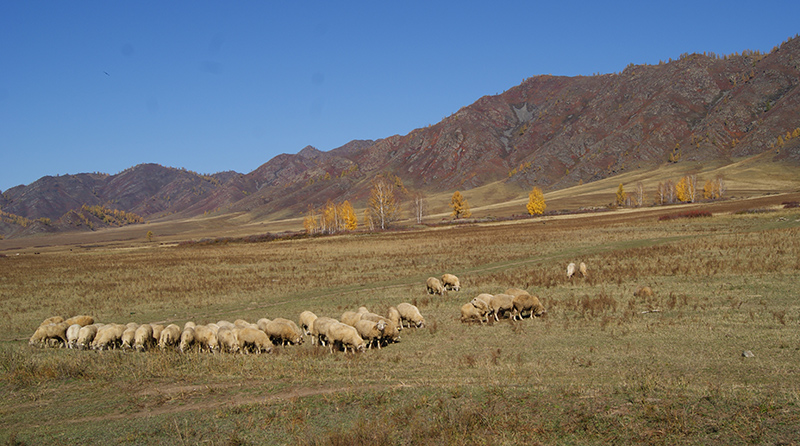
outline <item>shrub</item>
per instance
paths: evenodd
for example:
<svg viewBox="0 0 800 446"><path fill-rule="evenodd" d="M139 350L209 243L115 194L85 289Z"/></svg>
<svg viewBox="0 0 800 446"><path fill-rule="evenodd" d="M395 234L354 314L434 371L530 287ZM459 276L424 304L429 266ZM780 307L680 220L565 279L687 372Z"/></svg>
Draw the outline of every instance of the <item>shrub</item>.
<svg viewBox="0 0 800 446"><path fill-rule="evenodd" d="M710 212L705 210L692 210L679 213L663 215L658 218L658 221L666 221L675 219L686 218L711 217L714 215Z"/></svg>

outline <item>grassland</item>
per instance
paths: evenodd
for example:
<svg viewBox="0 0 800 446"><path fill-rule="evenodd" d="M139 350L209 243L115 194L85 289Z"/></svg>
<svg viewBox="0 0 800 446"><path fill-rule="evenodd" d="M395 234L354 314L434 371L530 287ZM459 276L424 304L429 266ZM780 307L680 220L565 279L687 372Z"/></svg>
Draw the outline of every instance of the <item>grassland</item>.
<svg viewBox="0 0 800 446"><path fill-rule="evenodd" d="M4 320L0 348L0 441L9 444L438 444L797 444L800 425L800 280L800 210L780 208L781 196L703 206L713 217L658 221L659 215L682 212L678 207L402 231L256 243L193 245L125 244L123 240L76 244L0 258L0 314ZM334 354L308 343L261 356L166 352L74 351L28 347L27 339L41 320L52 315L90 314L105 322L204 322L279 316L295 319L302 309L333 317L364 304L379 314L401 301L416 303L429 323L425 329L405 330L400 343L361 354ZM484 325L461 324L459 306L481 292L498 293L511 286L525 288L540 297L549 311L544 318ZM448 272L459 275L464 290L436 298L425 294L424 278ZM563 271L569 261L585 261L590 267L588 279L567 280ZM645 299L632 296L638 285L651 285L656 295Z"/></svg>

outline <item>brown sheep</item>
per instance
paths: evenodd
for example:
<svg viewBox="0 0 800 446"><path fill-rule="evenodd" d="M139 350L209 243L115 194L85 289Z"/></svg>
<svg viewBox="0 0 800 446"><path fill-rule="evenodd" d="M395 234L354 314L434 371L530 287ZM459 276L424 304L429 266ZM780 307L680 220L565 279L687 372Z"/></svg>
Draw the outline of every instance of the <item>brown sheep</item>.
<svg viewBox="0 0 800 446"><path fill-rule="evenodd" d="M461 322L465 323L470 322L477 320L482 324L484 323L484 319L485 313L482 312L477 308L470 302L468 302L461 306Z"/></svg>
<svg viewBox="0 0 800 446"><path fill-rule="evenodd" d="M504 293L513 296L512 305L513 303L512 319L516 321L517 315L521 321L523 317L523 312L529 312L531 319L535 316L539 317L546 312L538 297L530 295L527 291L514 288L509 289Z"/></svg>
<svg viewBox="0 0 800 446"><path fill-rule="evenodd" d="M429 294L434 294L443 295L445 290L440 280L434 277L429 277L426 282L427 290Z"/></svg>
<svg viewBox="0 0 800 446"><path fill-rule="evenodd" d="M636 297L652 297L653 293L652 289L648 286L639 286L634 293L635 298Z"/></svg>
<svg viewBox="0 0 800 446"><path fill-rule="evenodd" d="M94 324L95 320L92 316L81 315L77 316L74 316L66 320L65 322L71 325L76 324L80 325L81 327L89 325Z"/></svg>

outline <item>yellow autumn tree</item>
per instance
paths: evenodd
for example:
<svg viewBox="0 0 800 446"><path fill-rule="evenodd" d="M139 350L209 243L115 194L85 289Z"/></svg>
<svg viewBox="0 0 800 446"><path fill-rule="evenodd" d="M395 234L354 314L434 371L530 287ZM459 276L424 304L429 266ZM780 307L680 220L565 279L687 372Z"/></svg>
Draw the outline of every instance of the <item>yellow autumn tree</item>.
<svg viewBox="0 0 800 446"><path fill-rule="evenodd" d="M358 221L355 211L353 207L349 201L345 200L340 207L340 214L343 221L343 226L345 230L352 231L357 229Z"/></svg>
<svg viewBox="0 0 800 446"><path fill-rule="evenodd" d="M317 219L314 208L310 205L308 212L304 218L303 224L305 230L307 234L311 235L317 232L319 227Z"/></svg>
<svg viewBox="0 0 800 446"><path fill-rule="evenodd" d="M526 207L530 215L539 215L543 214L546 208L546 203L542 191L539 187L534 187L529 194L529 201Z"/></svg>
<svg viewBox="0 0 800 446"><path fill-rule="evenodd" d="M675 186L675 192L677 200L681 202L688 202L688 190L687 179L686 177L682 177Z"/></svg>
<svg viewBox="0 0 800 446"><path fill-rule="evenodd" d="M459 191L456 191L453 195L451 199L451 206L453 210L452 214L454 218L458 219L462 217L467 218L471 216L471 212L467 201Z"/></svg>
<svg viewBox="0 0 800 446"><path fill-rule="evenodd" d="M624 206L626 201L627 195L624 189L624 187L622 183L620 183L618 189L616 193L616 197L615 202L617 206Z"/></svg>

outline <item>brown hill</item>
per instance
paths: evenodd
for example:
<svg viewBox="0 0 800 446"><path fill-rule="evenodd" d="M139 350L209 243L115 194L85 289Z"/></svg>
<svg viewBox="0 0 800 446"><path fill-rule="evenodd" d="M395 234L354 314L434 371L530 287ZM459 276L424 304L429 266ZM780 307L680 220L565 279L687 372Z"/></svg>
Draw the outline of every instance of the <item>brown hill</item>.
<svg viewBox="0 0 800 446"><path fill-rule="evenodd" d="M767 55L754 52L723 57L695 54L657 65L631 65L620 73L592 76L562 77L545 75L533 77L499 95L484 97L432 126L374 141L355 141L326 153L308 146L296 154L281 154L247 174L227 173L207 176L151 164L139 165L115 175L85 174L43 178L30 185L8 189L0 199L2 211L33 220L44 217L54 220L83 205L101 205L132 212L149 219L170 216L189 216L212 212L248 212L258 219L299 216L310 206L318 207L328 200L350 200L357 206L365 203L371 177L387 172L400 177L409 189L433 192L471 189L499 181L522 192L534 185L553 190L614 176L636 168L652 168L666 163L705 162L725 163L739 157L774 151L776 162L800 163L799 144L793 133L800 125L800 39L789 39Z"/></svg>

